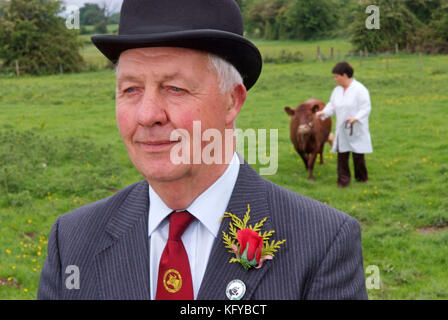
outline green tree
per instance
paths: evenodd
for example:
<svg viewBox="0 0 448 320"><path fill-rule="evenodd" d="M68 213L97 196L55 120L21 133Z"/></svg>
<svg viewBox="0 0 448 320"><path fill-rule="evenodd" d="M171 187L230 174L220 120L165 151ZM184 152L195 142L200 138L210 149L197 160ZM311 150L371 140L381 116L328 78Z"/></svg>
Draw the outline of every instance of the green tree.
<svg viewBox="0 0 448 320"><path fill-rule="evenodd" d="M424 40L423 45L424 50L429 53L448 53L448 0L443 0L440 7L436 10L432 11L430 21L421 36Z"/></svg>
<svg viewBox="0 0 448 320"><path fill-rule="evenodd" d="M66 72L76 72L81 70L84 62L79 52L81 43L78 39L78 30L68 30L65 24L65 20L58 15L62 10L61 2L56 0L10 0L4 8L4 13L0 20L0 57L3 61L4 67L14 68L17 60L21 73L38 74L48 74L60 72L61 68Z"/></svg>
<svg viewBox="0 0 448 320"><path fill-rule="evenodd" d="M350 27L350 39L357 50L362 50L367 47L369 51L382 52L395 49L394 48L397 43L401 50L405 49L410 52L423 49L427 52L442 53L448 52L448 0L398 0L394 1L382 0L360 0L354 22ZM366 7L372 4L380 7L380 29L367 30L365 23L367 16L365 12Z"/></svg>
<svg viewBox="0 0 448 320"><path fill-rule="evenodd" d="M106 34L108 32L107 27L107 25L106 20L104 20L96 24L95 25L93 31L94 33L99 34Z"/></svg>
<svg viewBox="0 0 448 320"><path fill-rule="evenodd" d="M250 0L248 1L242 2L243 14L246 24L246 29L249 34L272 40L278 39L279 35L278 32L277 15L279 10L288 0Z"/></svg>
<svg viewBox="0 0 448 320"><path fill-rule="evenodd" d="M349 36L349 32L348 28L355 20L355 13L358 7L358 3L357 0L333 0L335 11L338 18L336 23L334 32L333 32L336 37L343 37L347 38Z"/></svg>
<svg viewBox="0 0 448 320"><path fill-rule="evenodd" d="M419 40L417 35L418 31L424 29L424 25L406 5L404 0L388 1L390 0L360 0L355 19L353 23L350 27L350 39L356 50L364 50L365 47L371 52L382 52L395 49L394 48L397 43L399 47L412 51L418 46ZM380 29L367 29L366 24L366 20L368 16L365 11L369 5L377 5L380 9Z"/></svg>
<svg viewBox="0 0 448 320"><path fill-rule="evenodd" d="M5 7L7 2L5 1L7 0L0 0L0 18L3 14L4 8Z"/></svg>
<svg viewBox="0 0 448 320"><path fill-rule="evenodd" d="M113 13L110 17L108 21L109 24L119 24L120 17L120 13L119 12L117 13Z"/></svg>
<svg viewBox="0 0 448 320"><path fill-rule="evenodd" d="M343 1L339 0L245 0L239 2L243 15L247 32L252 36L258 36L267 39L301 39L306 40L326 37L332 35L340 26L339 18L343 9L353 5L354 0Z"/></svg>
<svg viewBox="0 0 448 320"><path fill-rule="evenodd" d="M334 1L328 0L294 0L291 5L286 15L286 23L291 33L290 37L297 39L307 40L321 38L329 36L333 30L338 26L338 16L337 7Z"/></svg>
<svg viewBox="0 0 448 320"><path fill-rule="evenodd" d="M428 23L432 20L434 12L438 10L441 6L441 0L405 0L405 4L408 9L413 12L416 17L423 23Z"/></svg>
<svg viewBox="0 0 448 320"><path fill-rule="evenodd" d="M84 6L80 8L80 21L81 25L95 25L104 21L106 17L105 16L104 10L101 9L98 4L86 3Z"/></svg>

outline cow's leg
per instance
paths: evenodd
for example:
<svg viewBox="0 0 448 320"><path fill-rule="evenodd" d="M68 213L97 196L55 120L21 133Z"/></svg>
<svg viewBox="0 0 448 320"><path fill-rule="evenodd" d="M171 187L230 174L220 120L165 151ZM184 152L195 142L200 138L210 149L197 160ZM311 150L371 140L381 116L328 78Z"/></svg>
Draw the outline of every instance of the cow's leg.
<svg viewBox="0 0 448 320"><path fill-rule="evenodd" d="M317 156L317 152L313 152L315 153L312 153L308 160L308 168L309 174L308 179L311 180L315 180L313 176L313 171L315 160Z"/></svg>
<svg viewBox="0 0 448 320"><path fill-rule="evenodd" d="M308 169L308 155L306 153L302 152L298 152L302 159L304 163L305 167L305 169Z"/></svg>
<svg viewBox="0 0 448 320"><path fill-rule="evenodd" d="M323 152L325 141L320 147L319 151L320 159L320 165L323 165L324 164L323 157Z"/></svg>

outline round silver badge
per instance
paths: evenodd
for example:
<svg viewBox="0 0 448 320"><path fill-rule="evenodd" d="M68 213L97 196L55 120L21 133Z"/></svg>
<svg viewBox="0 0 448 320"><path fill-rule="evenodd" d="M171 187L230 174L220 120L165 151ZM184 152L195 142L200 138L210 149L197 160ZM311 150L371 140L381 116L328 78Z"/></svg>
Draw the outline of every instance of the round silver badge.
<svg viewBox="0 0 448 320"><path fill-rule="evenodd" d="M227 285L226 290L226 294L229 300L240 300L244 295L246 291L246 287L244 283L240 280L235 279L237 280L233 280Z"/></svg>

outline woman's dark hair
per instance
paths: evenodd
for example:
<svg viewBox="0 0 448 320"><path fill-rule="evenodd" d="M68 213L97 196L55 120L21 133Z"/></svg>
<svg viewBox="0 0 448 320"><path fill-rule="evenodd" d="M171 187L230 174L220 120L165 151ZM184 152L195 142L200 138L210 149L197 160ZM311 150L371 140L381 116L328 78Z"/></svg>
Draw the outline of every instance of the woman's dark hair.
<svg viewBox="0 0 448 320"><path fill-rule="evenodd" d="M354 69L346 62L340 62L333 68L332 73L335 74L343 75L345 73L350 78L352 78L354 73Z"/></svg>

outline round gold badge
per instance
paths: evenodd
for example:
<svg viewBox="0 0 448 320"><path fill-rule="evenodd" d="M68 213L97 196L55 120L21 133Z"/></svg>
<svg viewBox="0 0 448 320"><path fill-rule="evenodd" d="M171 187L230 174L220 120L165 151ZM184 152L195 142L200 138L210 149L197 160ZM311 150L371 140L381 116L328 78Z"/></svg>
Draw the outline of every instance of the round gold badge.
<svg viewBox="0 0 448 320"><path fill-rule="evenodd" d="M181 289L182 285L182 278L180 274L177 270L173 269L168 269L165 273L163 277L163 283L166 290L171 293L175 293L179 291Z"/></svg>

